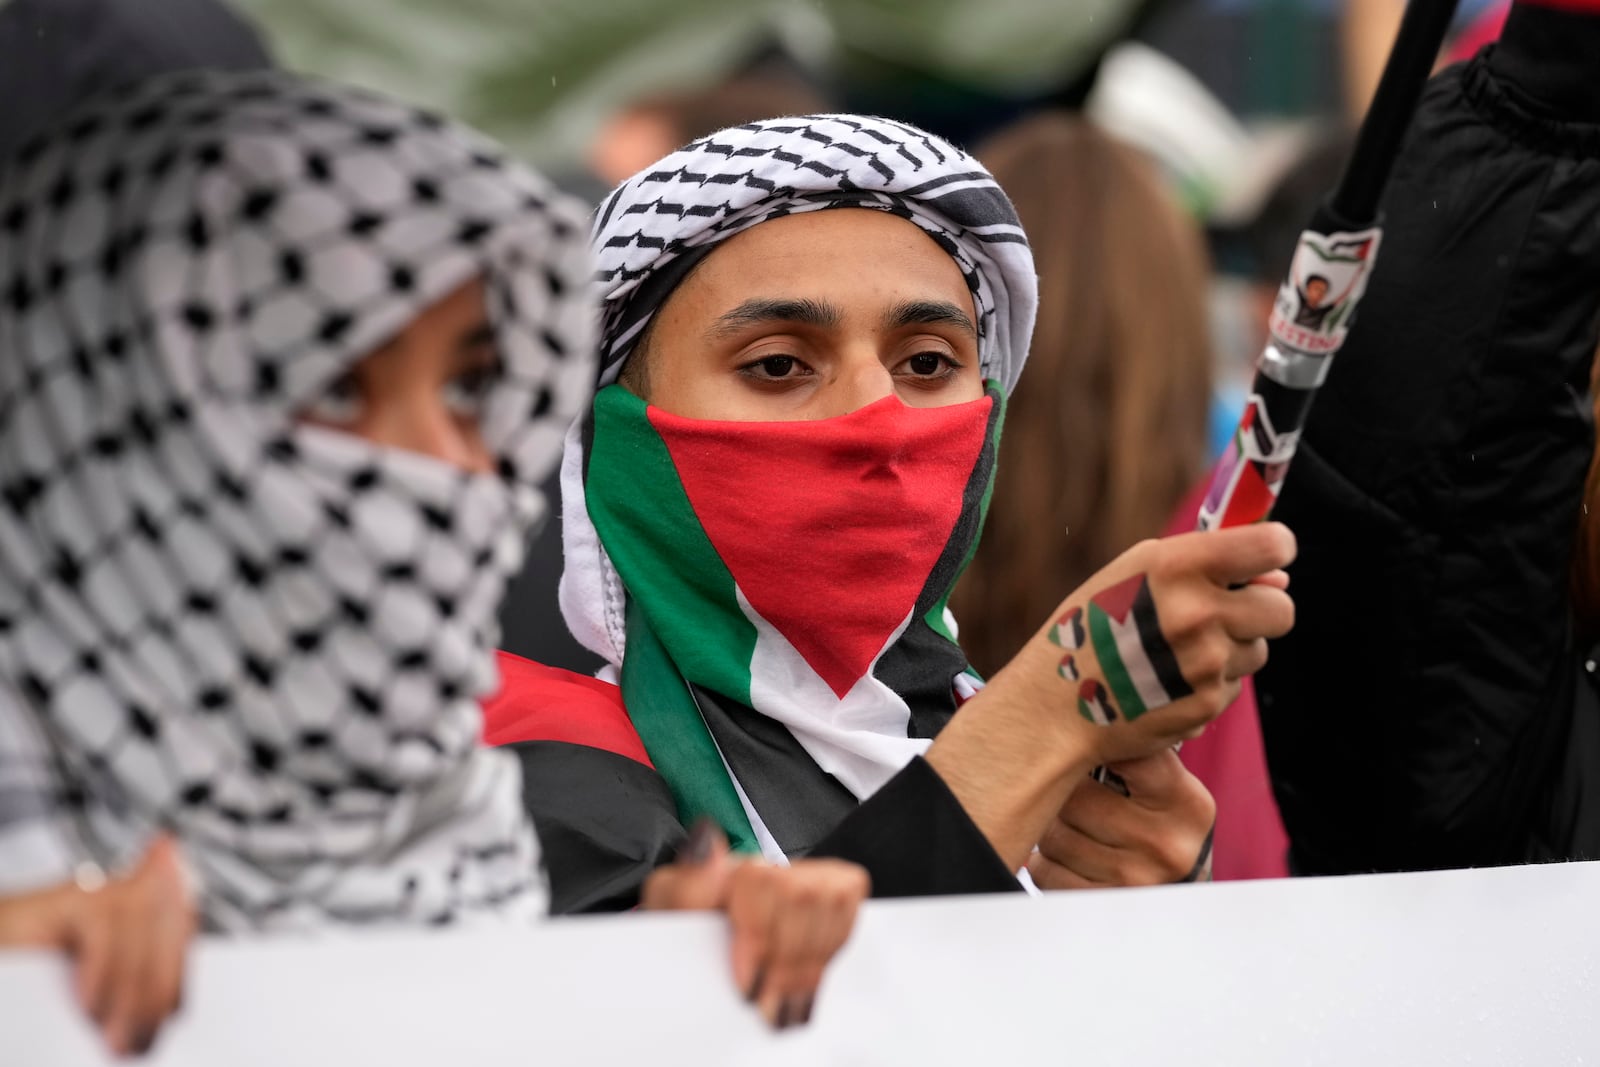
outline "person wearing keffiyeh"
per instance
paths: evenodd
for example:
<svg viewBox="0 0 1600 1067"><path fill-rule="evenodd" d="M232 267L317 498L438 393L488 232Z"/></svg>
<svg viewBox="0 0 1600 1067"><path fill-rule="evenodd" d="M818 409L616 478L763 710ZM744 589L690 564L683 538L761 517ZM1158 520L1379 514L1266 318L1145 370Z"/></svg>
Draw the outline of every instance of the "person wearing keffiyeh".
<svg viewBox="0 0 1600 1067"><path fill-rule="evenodd" d="M163 75L69 113L0 170L0 687L0 944L58 943L103 961L109 936L120 953L108 995L97 962L79 959L83 995L120 1050L148 1045L159 999L171 1009L190 919L170 902L175 882L190 879L200 926L217 933L307 931L343 924L446 924L541 917L549 904L539 853L516 760L482 745L481 699L497 687L495 609L530 528L549 508L533 488L555 463L565 427L589 402L594 370L593 307L581 209L480 136L433 115L363 92L271 72ZM769 1018L803 1020L821 963L844 941L866 880L845 864L730 870L706 838L647 888L647 906L716 907L759 898L777 913L756 935L735 924L735 960L756 971L783 921L805 924L808 979L756 981ZM97 897L72 888L85 869L130 872ZM74 928L85 898L110 902Z"/></svg>
<svg viewBox="0 0 1600 1067"><path fill-rule="evenodd" d="M1292 556L1292 540L1280 526L1139 545L1089 581L986 688L965 663L945 601L978 538L997 455L1005 398L1018 384L1035 315L1036 283L1026 238L1005 195L974 158L905 124L865 116L823 115L758 121L697 140L622 184L598 209L592 237L603 295L600 390L589 414L569 431L563 465L564 613L576 637L610 664L602 679L643 739L642 764L663 779L678 822L711 817L739 849L774 859L843 854L869 867L876 895L1015 889L1025 861L1046 884L1108 884L1178 878L1203 867L1210 798L1179 770L1153 781L1141 762L1218 714L1293 614L1278 569ZM662 848L549 857L556 898L585 901L584 880L614 894L628 861L646 867ZM519 700L507 692L489 710L490 738L529 747L560 738L525 711L533 687ZM1108 789L1076 790L1094 764L1126 759L1137 798L1107 813ZM1122 635L1107 643L1074 627L1102 604ZM1066 456L1060 470L1039 472L1040 491L1073 472ZM535 810L540 826L556 826L562 813ZM641 835L672 833L658 816ZM1154 626L1157 606L1178 625Z"/></svg>

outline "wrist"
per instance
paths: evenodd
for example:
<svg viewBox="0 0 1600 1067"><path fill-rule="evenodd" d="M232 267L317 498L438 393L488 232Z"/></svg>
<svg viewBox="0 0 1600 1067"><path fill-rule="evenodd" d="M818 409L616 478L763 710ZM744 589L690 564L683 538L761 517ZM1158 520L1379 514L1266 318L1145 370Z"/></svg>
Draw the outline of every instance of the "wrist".
<svg viewBox="0 0 1600 1067"><path fill-rule="evenodd" d="M1003 671L994 682L967 702L936 739L925 756L999 855L1014 869L1019 868L1070 791L1100 761L1093 728L1060 702L1052 702L1026 685L1008 684Z"/></svg>

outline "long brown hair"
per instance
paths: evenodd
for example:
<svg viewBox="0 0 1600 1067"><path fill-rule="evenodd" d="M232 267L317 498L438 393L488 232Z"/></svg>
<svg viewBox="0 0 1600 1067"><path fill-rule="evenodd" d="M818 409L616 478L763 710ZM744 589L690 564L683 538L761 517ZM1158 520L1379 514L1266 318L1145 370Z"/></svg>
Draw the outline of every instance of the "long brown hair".
<svg viewBox="0 0 1600 1067"><path fill-rule="evenodd" d="M1024 378L1008 409L994 495L980 548L952 599L965 650L979 671L993 673L1011 657L1067 594L1137 540L1158 535L1202 471L1212 364L1206 301L1208 265L1198 228L1181 212L1149 160L1081 118L1049 113L1026 120L999 134L979 154L1014 201L1033 247L1040 279L1040 313Z"/></svg>
<svg viewBox="0 0 1600 1067"><path fill-rule="evenodd" d="M1596 451L1586 481L1571 569L1571 601L1580 636L1585 640L1600 639L1600 450ZM1600 351L1597 352L1591 375L1591 394L1597 426L1600 426Z"/></svg>

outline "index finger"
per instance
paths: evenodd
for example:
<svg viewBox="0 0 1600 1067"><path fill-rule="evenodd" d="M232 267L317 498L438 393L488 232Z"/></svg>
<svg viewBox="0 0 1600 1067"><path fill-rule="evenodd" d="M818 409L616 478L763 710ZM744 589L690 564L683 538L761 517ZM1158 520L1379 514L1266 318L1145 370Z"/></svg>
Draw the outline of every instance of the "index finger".
<svg viewBox="0 0 1600 1067"><path fill-rule="evenodd" d="M772 948L777 900L771 868L753 861L738 866L733 874L725 907L731 929L731 951L736 986L747 999L753 1000L760 990L764 970Z"/></svg>
<svg viewBox="0 0 1600 1067"><path fill-rule="evenodd" d="M1291 530L1281 523L1267 522L1254 525L1200 533L1185 534L1173 539L1184 541L1182 549L1192 563L1205 577L1222 586L1231 586L1288 566L1297 555L1297 542Z"/></svg>

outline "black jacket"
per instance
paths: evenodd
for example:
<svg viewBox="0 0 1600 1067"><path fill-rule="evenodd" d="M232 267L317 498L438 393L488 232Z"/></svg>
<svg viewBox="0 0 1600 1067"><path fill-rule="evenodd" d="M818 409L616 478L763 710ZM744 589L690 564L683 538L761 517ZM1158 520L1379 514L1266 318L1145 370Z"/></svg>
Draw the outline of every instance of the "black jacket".
<svg viewBox="0 0 1600 1067"><path fill-rule="evenodd" d="M1436 77L1428 88L1385 197L1383 245L1359 317L1318 398L1276 514L1296 531L1302 550L1291 573L1299 620L1258 679L1264 738L1296 870L1307 873L1418 869L1600 856L1600 703L1569 617L1568 566L1594 437L1587 385L1600 327L1600 18L1518 4L1498 45Z"/></svg>

